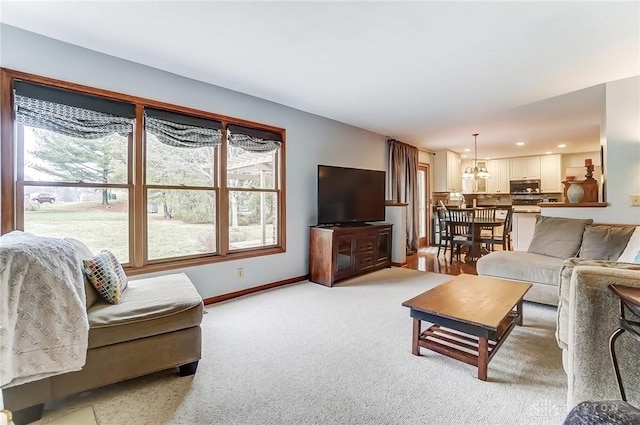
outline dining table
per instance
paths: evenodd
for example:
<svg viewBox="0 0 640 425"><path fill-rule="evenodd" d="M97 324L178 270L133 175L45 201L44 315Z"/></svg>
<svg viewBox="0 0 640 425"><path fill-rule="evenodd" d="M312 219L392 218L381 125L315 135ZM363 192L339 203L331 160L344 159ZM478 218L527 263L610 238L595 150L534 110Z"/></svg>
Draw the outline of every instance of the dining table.
<svg viewBox="0 0 640 425"><path fill-rule="evenodd" d="M465 262L476 262L480 257L488 252L487 250L482 248L481 235L482 228L490 228L494 229L503 225L504 225L504 219L497 218L491 219L475 217L471 223L471 232L473 236L474 243L470 247L465 256ZM454 221L448 218L447 222L449 226L463 225L465 226L469 224L467 221ZM471 210L471 208L467 208L466 210Z"/></svg>

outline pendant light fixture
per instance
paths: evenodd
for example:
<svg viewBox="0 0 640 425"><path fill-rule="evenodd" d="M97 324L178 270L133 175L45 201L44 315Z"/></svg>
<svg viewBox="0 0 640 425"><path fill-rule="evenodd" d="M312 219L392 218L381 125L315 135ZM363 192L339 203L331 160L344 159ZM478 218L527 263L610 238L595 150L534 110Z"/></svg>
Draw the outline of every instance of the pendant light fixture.
<svg viewBox="0 0 640 425"><path fill-rule="evenodd" d="M474 133L474 143L475 147L473 168L468 166L464 171L462 177L464 179L487 179L491 177L486 167L480 167L480 169L477 165L477 137L480 133Z"/></svg>

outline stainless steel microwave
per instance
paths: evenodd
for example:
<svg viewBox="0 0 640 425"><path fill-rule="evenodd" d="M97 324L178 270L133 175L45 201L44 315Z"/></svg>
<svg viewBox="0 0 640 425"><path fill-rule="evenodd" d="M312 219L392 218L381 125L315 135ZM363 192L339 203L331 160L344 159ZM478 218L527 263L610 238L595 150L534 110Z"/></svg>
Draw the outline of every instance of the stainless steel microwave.
<svg viewBox="0 0 640 425"><path fill-rule="evenodd" d="M510 182L510 194L523 194L540 193L540 180L515 180Z"/></svg>

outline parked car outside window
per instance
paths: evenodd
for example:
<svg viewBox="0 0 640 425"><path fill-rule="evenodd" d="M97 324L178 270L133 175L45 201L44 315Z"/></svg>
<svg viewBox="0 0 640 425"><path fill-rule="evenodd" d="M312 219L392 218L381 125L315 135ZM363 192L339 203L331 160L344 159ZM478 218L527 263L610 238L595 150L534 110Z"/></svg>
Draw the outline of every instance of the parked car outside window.
<svg viewBox="0 0 640 425"><path fill-rule="evenodd" d="M36 193L31 196L31 200L36 201L41 204L46 202L47 203L55 203L56 199L55 195L54 194L46 193Z"/></svg>

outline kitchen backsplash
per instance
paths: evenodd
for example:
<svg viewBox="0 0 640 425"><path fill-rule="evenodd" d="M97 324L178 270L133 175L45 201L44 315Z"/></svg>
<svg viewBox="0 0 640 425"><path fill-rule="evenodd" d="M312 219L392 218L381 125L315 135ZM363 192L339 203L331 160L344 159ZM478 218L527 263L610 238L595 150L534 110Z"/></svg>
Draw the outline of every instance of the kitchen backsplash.
<svg viewBox="0 0 640 425"><path fill-rule="evenodd" d="M510 194L464 194L464 200L467 205L472 205L475 198L477 206L490 205L510 205L519 203L517 198L515 201ZM549 201L562 201L562 194L558 193L526 195L518 195L520 198L533 197L540 200L540 202ZM458 203L449 201L449 192L433 192L433 205L437 205L438 201L442 201L445 205L455 205Z"/></svg>

